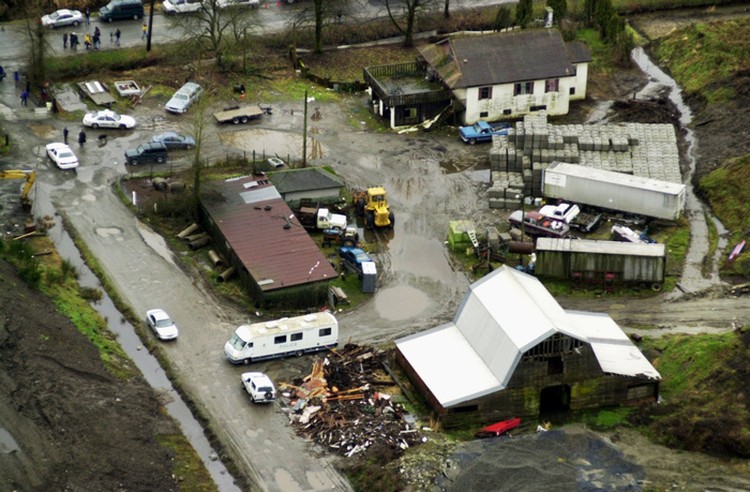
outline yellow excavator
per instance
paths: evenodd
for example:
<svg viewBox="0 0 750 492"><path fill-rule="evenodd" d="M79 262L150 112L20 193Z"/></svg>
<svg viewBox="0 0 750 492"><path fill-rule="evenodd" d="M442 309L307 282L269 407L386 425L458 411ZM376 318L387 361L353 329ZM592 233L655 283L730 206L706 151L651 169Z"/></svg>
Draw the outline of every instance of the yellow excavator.
<svg viewBox="0 0 750 492"><path fill-rule="evenodd" d="M21 193L21 201L22 207L26 210L31 210L31 200L29 196L30 191L36 179L36 172L32 170L0 170L0 179L25 179L26 181Z"/></svg>

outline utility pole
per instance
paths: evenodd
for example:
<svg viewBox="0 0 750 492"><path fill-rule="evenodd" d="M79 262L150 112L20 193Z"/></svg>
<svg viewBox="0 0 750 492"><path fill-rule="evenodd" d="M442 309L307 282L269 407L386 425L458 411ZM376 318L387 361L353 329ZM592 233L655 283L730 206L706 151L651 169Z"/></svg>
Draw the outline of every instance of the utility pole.
<svg viewBox="0 0 750 492"><path fill-rule="evenodd" d="M307 90L305 90L304 97L304 116L303 131L302 162L302 167L306 167L306 160L307 154L306 150L307 144L307 130L308 108L308 95Z"/></svg>
<svg viewBox="0 0 750 492"><path fill-rule="evenodd" d="M153 24L154 8L155 0L150 0L150 7L148 27L146 52L151 52L152 28Z"/></svg>

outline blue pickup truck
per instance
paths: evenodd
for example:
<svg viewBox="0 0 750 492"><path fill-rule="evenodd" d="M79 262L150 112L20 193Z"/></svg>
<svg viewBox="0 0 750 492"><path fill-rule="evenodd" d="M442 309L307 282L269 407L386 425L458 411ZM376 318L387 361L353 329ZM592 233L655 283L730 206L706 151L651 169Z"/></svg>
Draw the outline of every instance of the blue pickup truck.
<svg viewBox="0 0 750 492"><path fill-rule="evenodd" d="M478 142L487 142L491 141L493 136L498 135L508 135L511 130L511 127L509 123L502 122L498 123L491 123L484 121L479 121L470 126L464 126L459 128L459 135L462 141L472 145Z"/></svg>

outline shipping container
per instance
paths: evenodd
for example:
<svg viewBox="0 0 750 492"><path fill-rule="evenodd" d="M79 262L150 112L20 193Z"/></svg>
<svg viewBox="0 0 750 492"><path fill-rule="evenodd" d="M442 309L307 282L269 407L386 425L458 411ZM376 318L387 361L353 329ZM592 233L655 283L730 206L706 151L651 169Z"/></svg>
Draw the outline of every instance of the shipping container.
<svg viewBox="0 0 750 492"><path fill-rule="evenodd" d="M543 193L545 197L567 200L605 209L667 220L675 220L679 218L684 208L686 199L686 188L684 184L675 183L567 163L555 162L543 172Z"/></svg>
<svg viewBox="0 0 750 492"><path fill-rule="evenodd" d="M666 249L664 244L639 244L613 241L551 238L538 238L536 244L536 262L535 271L536 275L554 278L564 278L585 281L606 281L641 284L658 290L664 281L666 261Z"/></svg>

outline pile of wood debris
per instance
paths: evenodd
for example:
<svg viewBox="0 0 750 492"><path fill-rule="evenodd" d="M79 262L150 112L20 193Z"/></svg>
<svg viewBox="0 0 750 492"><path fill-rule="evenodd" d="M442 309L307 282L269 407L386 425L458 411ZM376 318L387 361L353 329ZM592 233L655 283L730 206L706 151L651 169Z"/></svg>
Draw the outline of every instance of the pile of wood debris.
<svg viewBox="0 0 750 492"><path fill-rule="evenodd" d="M290 398L290 420L300 435L311 439L335 453L350 457L363 452L374 445L386 445L399 452L424 441L415 425L406 421L402 405L393 402L390 395L377 389L395 385L386 364L384 353L368 347L347 344L343 349L331 352L324 360L315 357L311 373L298 385L281 383L282 390L287 390Z"/></svg>

